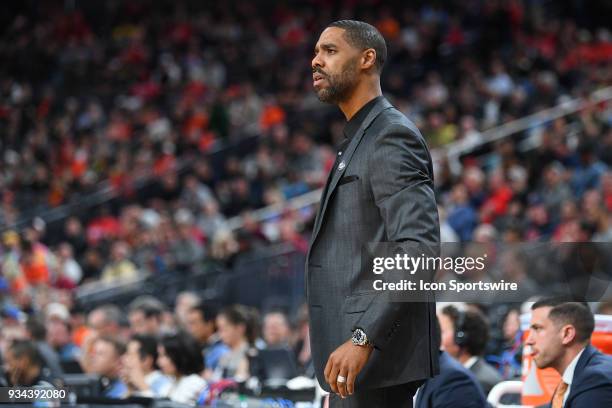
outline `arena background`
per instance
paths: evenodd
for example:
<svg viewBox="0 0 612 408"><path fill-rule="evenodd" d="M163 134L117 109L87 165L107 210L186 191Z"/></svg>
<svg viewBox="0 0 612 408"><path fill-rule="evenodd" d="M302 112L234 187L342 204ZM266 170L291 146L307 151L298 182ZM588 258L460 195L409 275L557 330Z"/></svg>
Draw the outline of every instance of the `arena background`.
<svg viewBox="0 0 612 408"><path fill-rule="evenodd" d="M609 242L612 238L612 87L612 2L596 1L333 1L71 1L7 1L0 12L0 297L2 356L14 338L34 342L43 356L46 375L61 387L72 387L80 404L89 406L102 403L179 406L181 401L135 399L107 401L109 387L135 375L117 348L111 347L107 366L92 364L96 336L109 335L126 341L134 332L170 337L179 330L199 336L197 322L188 323L189 309L199 301L213 318L216 310L226 325L220 339L252 364L238 376L233 363L221 368L211 363L189 405L217 402L218 406L299 406L315 400L307 336L308 321L304 307L304 262L318 200L343 132L344 119L336 107L320 103L312 90L310 63L318 34L329 22L342 18L360 19L375 25L386 38L390 55L381 80L385 95L420 128L432 151L443 241L497 245L530 242ZM519 319L529 303L493 303L476 305L487 318L485 356L504 380L521 379L522 330ZM602 316L612 314L612 302L590 302L592 310ZM518 276L542 285L524 269ZM193 344L183 335L186 356ZM3 385L11 365L4 361Z"/></svg>

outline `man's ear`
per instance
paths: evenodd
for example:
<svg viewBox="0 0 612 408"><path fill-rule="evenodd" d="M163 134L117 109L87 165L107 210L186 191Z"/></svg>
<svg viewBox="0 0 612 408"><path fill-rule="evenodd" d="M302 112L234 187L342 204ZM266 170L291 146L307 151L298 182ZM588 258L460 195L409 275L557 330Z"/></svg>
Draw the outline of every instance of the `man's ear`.
<svg viewBox="0 0 612 408"><path fill-rule="evenodd" d="M563 345L567 345L575 340L576 336L576 330L574 326L567 324L569 325L564 325L561 329L560 334L561 332L561 340Z"/></svg>
<svg viewBox="0 0 612 408"><path fill-rule="evenodd" d="M361 66L362 68L367 70L375 66L376 62L376 51L372 48L370 48L363 51L361 62Z"/></svg>

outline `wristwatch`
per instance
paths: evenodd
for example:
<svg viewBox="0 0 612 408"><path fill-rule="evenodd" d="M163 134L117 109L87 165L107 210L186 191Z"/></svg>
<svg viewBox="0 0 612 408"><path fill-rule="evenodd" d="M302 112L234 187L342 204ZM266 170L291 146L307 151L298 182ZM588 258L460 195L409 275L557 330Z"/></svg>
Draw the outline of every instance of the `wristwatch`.
<svg viewBox="0 0 612 408"><path fill-rule="evenodd" d="M366 333L360 328L356 328L353 332L351 339L352 343L357 346L370 346L371 344L367 337Z"/></svg>

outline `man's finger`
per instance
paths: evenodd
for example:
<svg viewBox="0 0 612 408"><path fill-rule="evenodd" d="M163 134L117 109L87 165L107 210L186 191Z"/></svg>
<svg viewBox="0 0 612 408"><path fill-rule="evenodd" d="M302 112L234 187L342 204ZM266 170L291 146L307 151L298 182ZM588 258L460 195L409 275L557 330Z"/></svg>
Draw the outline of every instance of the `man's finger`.
<svg viewBox="0 0 612 408"><path fill-rule="evenodd" d="M354 393L354 384L356 377L357 374L355 370L351 368L349 368L349 370L346 377L347 377L346 385L348 394L351 395Z"/></svg>
<svg viewBox="0 0 612 408"><path fill-rule="evenodd" d="M343 398L347 396L348 395L347 388L347 381L348 373L349 371L347 367L344 367L342 365L339 371L339 376L340 376L344 377L344 381L337 381L337 385L338 391Z"/></svg>
<svg viewBox="0 0 612 408"><path fill-rule="evenodd" d="M334 393L338 393L337 381L337 377L339 373L340 368L338 364L334 363L330 371L328 382L329 383L331 388Z"/></svg>
<svg viewBox="0 0 612 408"><path fill-rule="evenodd" d="M327 361L324 371L324 376L327 382L329 383L329 374L331 370L333 364L332 363L332 357L330 356Z"/></svg>

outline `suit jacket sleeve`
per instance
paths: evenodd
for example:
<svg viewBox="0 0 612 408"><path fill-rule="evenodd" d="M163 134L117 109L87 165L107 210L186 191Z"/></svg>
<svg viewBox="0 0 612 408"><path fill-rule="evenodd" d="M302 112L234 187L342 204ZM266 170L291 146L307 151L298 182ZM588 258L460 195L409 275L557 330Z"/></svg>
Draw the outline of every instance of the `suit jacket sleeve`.
<svg viewBox="0 0 612 408"><path fill-rule="evenodd" d="M370 183L376 205L383 221L388 242L439 243L439 224L437 208L433 187L433 179L431 158L421 135L402 125L393 125L378 135L373 153L369 159L368 168L370 175ZM363 329L376 347L382 349L391 337L398 317L406 313L410 313L410 302L389 302L372 302L355 326Z"/></svg>

